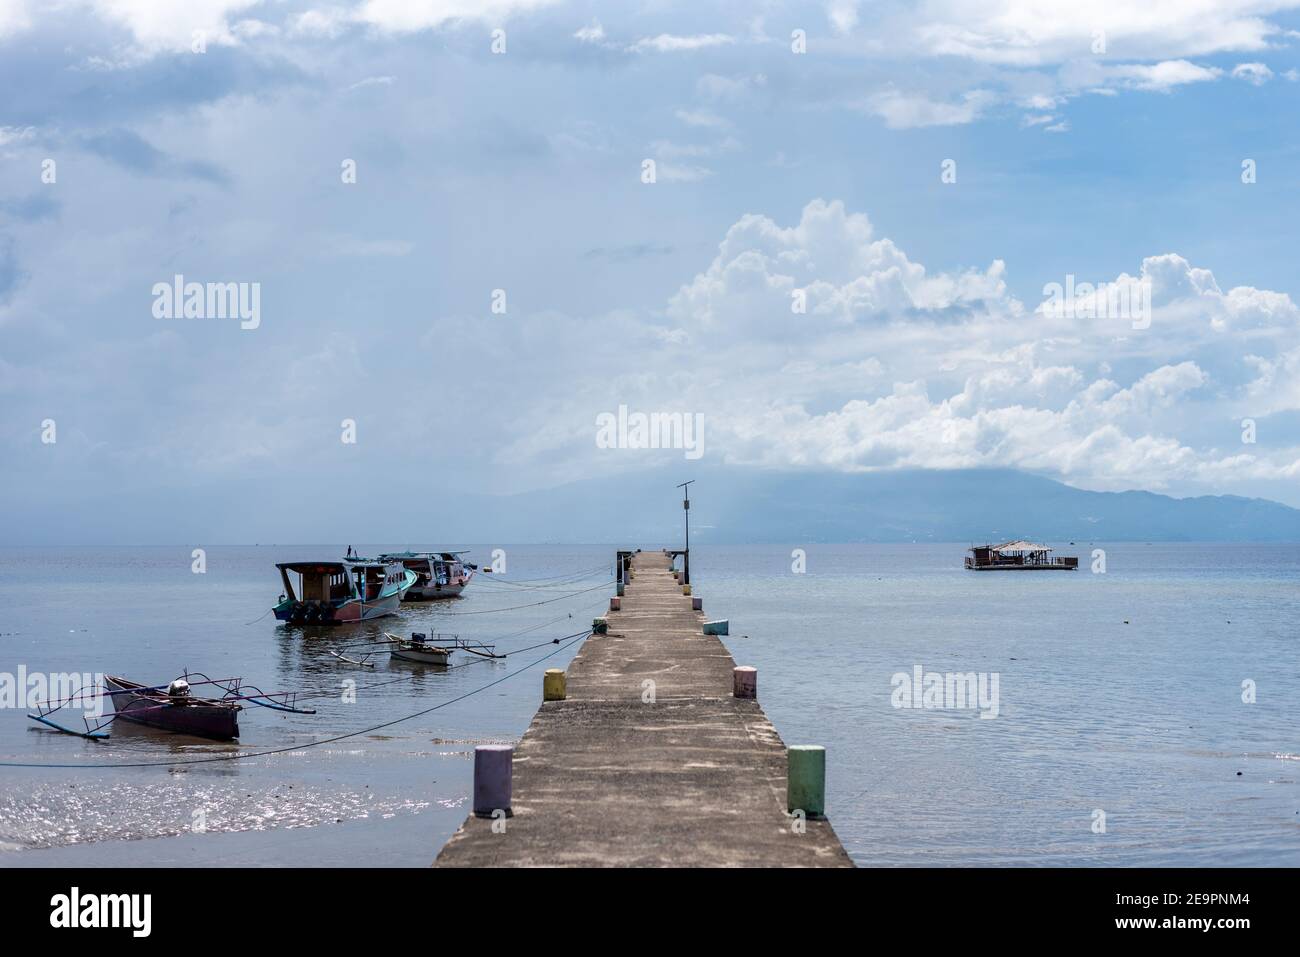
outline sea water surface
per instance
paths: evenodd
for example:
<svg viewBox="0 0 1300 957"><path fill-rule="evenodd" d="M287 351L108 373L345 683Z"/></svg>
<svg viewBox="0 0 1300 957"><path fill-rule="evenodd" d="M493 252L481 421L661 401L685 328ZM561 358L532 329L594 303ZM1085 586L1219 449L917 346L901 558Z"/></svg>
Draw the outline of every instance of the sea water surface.
<svg viewBox="0 0 1300 957"><path fill-rule="evenodd" d="M758 667L760 701L787 744L823 744L828 750L828 813L847 850L860 865L1299 865L1300 861L1299 661L1300 545L1082 544L1059 549L1082 558L1078 572L973 573L962 570L963 545L695 546L691 578L709 616L731 619L728 646L738 662ZM251 707L241 713L239 744L211 743L118 724L104 743L59 735L28 721L24 700L0 707L0 761L46 767L0 767L0 865L427 865L467 814L474 744L517 741L539 705L542 668L566 666L578 643L551 643L587 629L612 592L613 546L476 546L472 558L485 564L502 547L507 574L478 577L460 600L404 605L399 616L330 629L283 626L265 613L282 590L274 562L335 557L344 546L209 547L204 574L195 574L190 548L0 549L0 682L19 673L108 673L160 684L187 669L310 694L318 714L298 715ZM465 660L448 670L392 663L375 639L417 629L495 643L506 660ZM923 673L997 675L996 718L991 707L901 707L897 675ZM339 661L378 649L373 670ZM1092 573L1094 548L1104 548L1105 572ZM362 545L363 554L406 546Z"/></svg>

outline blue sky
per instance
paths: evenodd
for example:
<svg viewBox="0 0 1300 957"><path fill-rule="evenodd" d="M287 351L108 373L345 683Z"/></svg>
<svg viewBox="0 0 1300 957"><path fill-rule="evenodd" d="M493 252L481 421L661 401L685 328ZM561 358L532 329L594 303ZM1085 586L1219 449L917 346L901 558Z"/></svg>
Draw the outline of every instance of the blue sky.
<svg viewBox="0 0 1300 957"><path fill-rule="evenodd" d="M168 507L245 517L268 533L284 510L328 511L370 481L419 500L442 483L506 493L681 458L681 453L597 449L595 416L619 407L703 414L709 462L796 469L1012 466L1088 488L1261 495L1300 506L1300 282L1293 264L1300 175L1294 116L1300 87L1300 3L756 3L362 2L0 0L0 489L22 540L42 541L51 522L90 521L105 507L138 515L142 539L167 540ZM260 284L261 324L154 317L152 288L179 273L192 281ZM1151 324L1044 315L1044 287L1073 277L1088 282L1149 282ZM339 441L343 419L357 422L355 445ZM489 309L495 289L506 292L506 314ZM807 293L807 312L790 311L796 289ZM343 161L356 161L356 183L342 182ZM41 442L44 421L56 422L57 442Z"/></svg>

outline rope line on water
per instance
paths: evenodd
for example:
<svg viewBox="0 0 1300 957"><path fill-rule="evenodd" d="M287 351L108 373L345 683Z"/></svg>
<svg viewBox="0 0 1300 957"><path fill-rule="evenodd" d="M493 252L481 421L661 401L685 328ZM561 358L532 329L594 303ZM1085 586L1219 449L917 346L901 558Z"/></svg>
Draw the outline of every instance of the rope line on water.
<svg viewBox="0 0 1300 957"><path fill-rule="evenodd" d="M552 644L558 644L572 638L591 633L587 630L511 651L497 658L479 657L454 665L440 666L443 673L495 660L502 660L510 655L519 654ZM373 689L412 680L417 677L417 673L408 673L389 679L357 685L357 691L369 691ZM296 696L298 700L310 700L336 697L338 693L337 689L298 692Z"/></svg>
<svg viewBox="0 0 1300 957"><path fill-rule="evenodd" d="M606 570L606 566L604 564L586 570L546 579L536 579L514 580L483 575L479 580L484 584L512 587L521 590L544 590L564 587L569 584L573 584L593 576Z"/></svg>
<svg viewBox="0 0 1300 957"><path fill-rule="evenodd" d="M548 604L607 587L614 583L613 579L599 583L593 587L570 593L553 598L531 603L500 608L485 609L461 612L445 612L446 616L456 617L501 612L533 607Z"/></svg>
<svg viewBox="0 0 1300 957"><path fill-rule="evenodd" d="M173 767L238 760L306 750L377 731L423 716L487 690L549 659L573 643L590 635L590 630L571 636L549 653L480 687L426 709L374 726L305 744L253 752L212 756L201 758L173 761L131 762L115 762L92 764L50 764L15 762L0 762L0 767L67 769L102 769L156 767Z"/></svg>

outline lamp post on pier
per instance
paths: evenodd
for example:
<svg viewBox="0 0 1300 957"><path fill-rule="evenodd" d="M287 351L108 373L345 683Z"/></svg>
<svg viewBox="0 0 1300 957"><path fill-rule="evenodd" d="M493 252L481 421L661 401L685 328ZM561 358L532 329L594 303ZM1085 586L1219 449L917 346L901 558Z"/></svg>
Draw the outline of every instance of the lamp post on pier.
<svg viewBox="0 0 1300 957"><path fill-rule="evenodd" d="M682 585L690 585L689 557L689 511L690 507L689 496L689 485L694 483L694 479L676 486L684 490L683 506L685 518L685 543L683 577Z"/></svg>

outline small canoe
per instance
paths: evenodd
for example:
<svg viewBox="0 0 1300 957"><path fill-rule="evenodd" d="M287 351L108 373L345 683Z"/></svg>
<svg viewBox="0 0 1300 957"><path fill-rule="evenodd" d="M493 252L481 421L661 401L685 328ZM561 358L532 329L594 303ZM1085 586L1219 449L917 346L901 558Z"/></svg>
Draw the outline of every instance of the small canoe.
<svg viewBox="0 0 1300 957"><path fill-rule="evenodd" d="M721 620L707 621L703 622L703 633L706 635L729 636L729 620L723 619Z"/></svg>
<svg viewBox="0 0 1300 957"><path fill-rule="evenodd" d="M234 702L196 697L189 694L187 685L185 694L170 694L164 690L154 689L121 677L105 676L104 681L115 710L115 718L171 732L221 740L236 739L239 735L237 716L242 707Z"/></svg>

